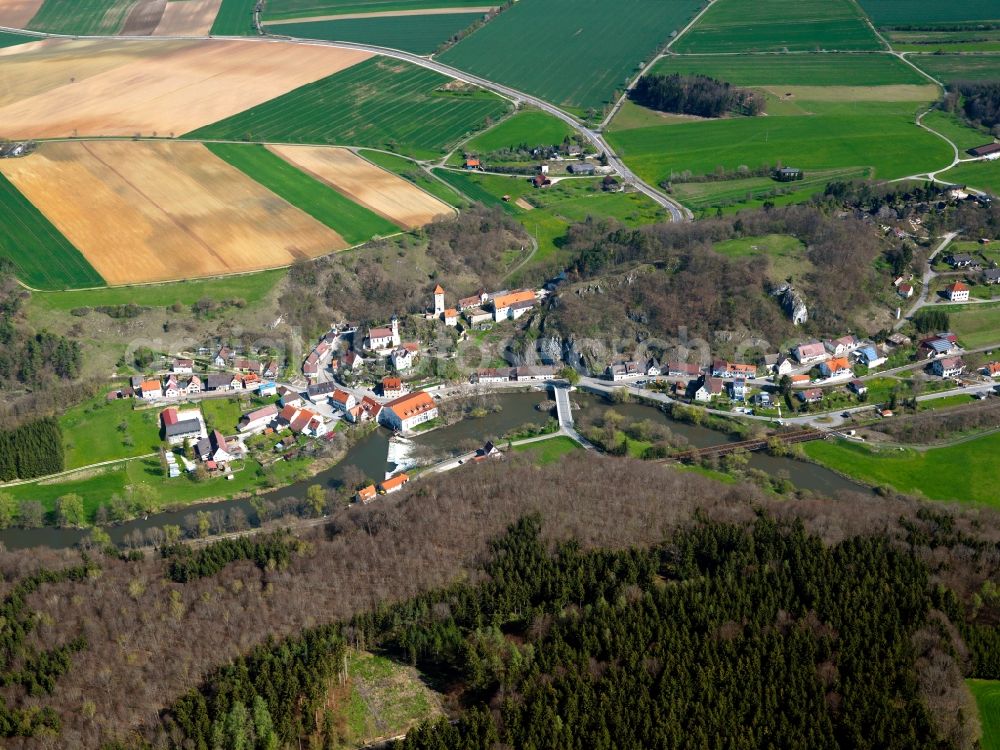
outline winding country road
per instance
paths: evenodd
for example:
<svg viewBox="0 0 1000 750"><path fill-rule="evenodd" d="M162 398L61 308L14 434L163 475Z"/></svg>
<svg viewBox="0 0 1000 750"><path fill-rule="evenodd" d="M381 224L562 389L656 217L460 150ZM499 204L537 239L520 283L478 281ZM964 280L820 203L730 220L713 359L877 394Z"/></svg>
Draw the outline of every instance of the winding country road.
<svg viewBox="0 0 1000 750"><path fill-rule="evenodd" d="M463 82L479 86L506 98L519 105L527 104L537 108L566 123L582 136L600 152L606 154L608 163L621 177L624 182L651 199L669 212L673 221L679 222L691 218L690 211L641 179L620 158L600 133L585 126L574 116L547 101L518 90L409 52L375 45L347 42L304 39L293 37L266 35L256 37L206 36L191 37L173 36L75 36L32 32L10 27L0 27L0 31L27 34L38 38L77 39L138 42L191 41L213 42L218 41L241 41L262 44L294 44L308 46L324 46L363 51L408 62Z"/></svg>

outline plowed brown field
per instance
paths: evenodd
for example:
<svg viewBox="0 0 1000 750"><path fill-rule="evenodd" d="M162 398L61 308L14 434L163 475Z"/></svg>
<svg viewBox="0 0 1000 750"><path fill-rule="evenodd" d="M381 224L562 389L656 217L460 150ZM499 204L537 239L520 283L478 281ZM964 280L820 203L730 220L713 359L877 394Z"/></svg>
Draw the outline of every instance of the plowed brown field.
<svg viewBox="0 0 1000 750"><path fill-rule="evenodd" d="M203 36L208 35L223 0L174 0L167 3L163 16L153 33L157 35L178 36Z"/></svg>
<svg viewBox="0 0 1000 750"><path fill-rule="evenodd" d="M0 138L45 138L108 135L179 135L242 111L367 59L370 53L329 47L233 41L98 42L52 40L30 45L31 49L19 55L19 47L10 48L0 65Z"/></svg>
<svg viewBox="0 0 1000 750"><path fill-rule="evenodd" d="M287 266L297 259L316 257L348 246L335 232L277 196L209 152L202 144L182 142L97 141L86 143L44 143L28 158L0 160L0 170L81 252L110 285L183 279Z"/></svg>
<svg viewBox="0 0 1000 750"><path fill-rule="evenodd" d="M272 151L297 167L326 183L355 202L364 206L402 227L410 229L424 225L439 217L453 214L453 209L446 204L398 176L374 165L346 149L308 146L270 146Z"/></svg>
<svg viewBox="0 0 1000 750"><path fill-rule="evenodd" d="M28 23L42 5L43 0L0 0L0 26L16 28L26 28Z"/></svg>

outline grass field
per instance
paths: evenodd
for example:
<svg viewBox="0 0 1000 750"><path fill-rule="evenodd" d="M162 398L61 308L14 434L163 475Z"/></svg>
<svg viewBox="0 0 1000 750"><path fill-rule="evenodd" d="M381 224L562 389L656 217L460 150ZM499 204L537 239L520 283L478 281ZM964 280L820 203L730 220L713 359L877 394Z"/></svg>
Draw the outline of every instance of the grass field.
<svg viewBox="0 0 1000 750"><path fill-rule="evenodd" d="M818 53L806 55L688 55L670 56L659 61L652 71L656 73L702 74L737 85L750 86L808 85L813 86L870 86L926 83L927 79L897 58L886 55Z"/></svg>
<svg viewBox="0 0 1000 750"><path fill-rule="evenodd" d="M572 135L573 131L565 122L538 110L529 109L519 112L469 141L462 147L466 152L487 153L520 146L534 147L561 144L566 137Z"/></svg>
<svg viewBox="0 0 1000 750"><path fill-rule="evenodd" d="M845 102L800 102L799 106L814 113L807 115L746 118L702 121L610 132L607 140L640 176L655 184L685 170L698 174L713 173L719 167L734 171L741 165L751 166L784 164L808 170L873 167L879 179L890 179L942 167L952 160L952 149L939 137L917 128L913 121L916 108L915 103Z"/></svg>
<svg viewBox="0 0 1000 750"><path fill-rule="evenodd" d="M983 52L987 51L1000 52L1000 29L977 29L959 31L921 30L902 30L885 32L894 50L901 51L929 53L930 52Z"/></svg>
<svg viewBox="0 0 1000 750"><path fill-rule="evenodd" d="M610 100L615 91L622 90L639 65L667 43L672 32L682 28L702 4L698 0L521 0L441 56L443 62L533 94L559 105L584 109L599 109Z"/></svg>
<svg viewBox="0 0 1000 750"><path fill-rule="evenodd" d="M542 466L557 462L563 457L580 449L579 445L569 437L563 436L557 436L546 440L513 447L513 450L518 453L530 454L536 464Z"/></svg>
<svg viewBox="0 0 1000 750"><path fill-rule="evenodd" d="M962 163L961 164L939 175L939 179L958 184L966 184L974 188L989 192L995 196L1000 196L1000 164L996 161ZM981 141L980 145L991 142L988 137Z"/></svg>
<svg viewBox="0 0 1000 750"><path fill-rule="evenodd" d="M958 336L961 343L967 348L975 348L1000 343L1000 305L987 303L970 305L954 306L943 306L949 314L951 330Z"/></svg>
<svg viewBox="0 0 1000 750"><path fill-rule="evenodd" d="M956 114L937 110L933 110L925 115L922 120L923 124L943 134L958 146L960 151L964 152L968 149L991 142L992 136L987 132L975 129L962 122ZM967 155L963 153L963 158Z"/></svg>
<svg viewBox="0 0 1000 750"><path fill-rule="evenodd" d="M206 144L209 150L279 196L337 232L351 245L363 243L375 237L393 234L399 231L399 227L364 207L353 202L330 187L299 170L263 146L235 144Z"/></svg>
<svg viewBox="0 0 1000 750"><path fill-rule="evenodd" d="M479 13L443 14L318 21L302 23L273 25L266 28L269 33L304 38L354 42L370 44L408 51L421 55L429 55L455 35L470 26L483 16Z"/></svg>
<svg viewBox="0 0 1000 750"><path fill-rule="evenodd" d="M36 41L38 38L25 35L6 32L0 32L0 48L13 46L32 41Z"/></svg>
<svg viewBox="0 0 1000 750"><path fill-rule="evenodd" d="M972 21L1000 21L1000 7L995 0L963 0L959 3L943 3L937 0L859 0L861 7L877 26L931 25L935 24L948 25Z"/></svg>
<svg viewBox="0 0 1000 750"><path fill-rule="evenodd" d="M59 417L59 423L62 428L66 469L78 468L100 462L142 455L157 451L160 445L158 409L134 410L132 399L106 402L102 395L92 400L68 410Z"/></svg>
<svg viewBox="0 0 1000 750"><path fill-rule="evenodd" d="M693 210L718 207L739 206L743 207L760 204L766 199L778 205L800 200L807 196L823 191L830 181L864 179L870 171L861 167L844 169L809 171L803 180L792 183L780 183L769 177L754 177L741 179L707 182L673 183L672 188L674 197ZM775 195L776 190L790 192Z"/></svg>
<svg viewBox="0 0 1000 750"><path fill-rule="evenodd" d="M61 289L103 286L104 281L83 255L0 173L0 257L8 258L13 262L17 276L24 284L37 289Z"/></svg>
<svg viewBox="0 0 1000 750"><path fill-rule="evenodd" d="M961 80L991 80L1000 79L1000 54L914 54L908 56L908 59L922 69L945 83Z"/></svg>
<svg viewBox="0 0 1000 750"><path fill-rule="evenodd" d="M467 203L455 191L445 184L431 177L415 163L404 157L380 151L362 150L359 155L376 165L392 172L411 182L437 198L455 207L461 207Z"/></svg>
<svg viewBox="0 0 1000 750"><path fill-rule="evenodd" d="M132 303L150 307L167 307L177 303L188 306L207 298L216 301L242 299L251 305L264 299L287 272L281 269L214 279L190 280L174 283L113 287L91 290L48 292L36 292L32 294L30 304L49 311L68 312L76 308L120 305Z"/></svg>
<svg viewBox="0 0 1000 750"><path fill-rule="evenodd" d="M432 71L402 62L373 58L353 67L189 134L193 137L256 141L350 145L397 151L418 157L431 158L446 151L448 146L499 118L508 110L509 104L499 97L479 89L467 90L447 86L452 80Z"/></svg>
<svg viewBox="0 0 1000 750"><path fill-rule="evenodd" d="M975 699L982 729L982 734L980 742L981 750L1000 750L1000 681L994 680L968 679L966 683Z"/></svg>
<svg viewBox="0 0 1000 750"><path fill-rule="evenodd" d="M265 10L265 19L277 19L327 15L407 11L446 8L462 9L489 6L494 3L479 0L282 0L269 3Z"/></svg>
<svg viewBox="0 0 1000 750"><path fill-rule="evenodd" d="M850 0L738 0L720 0L672 47L677 52L703 53L789 50L794 51L825 49L836 50L875 50L883 48Z"/></svg>
<svg viewBox="0 0 1000 750"><path fill-rule="evenodd" d="M46 0L27 26L33 30L64 34L89 35L112 35L119 32L129 11L134 4L134 0Z"/></svg>
<svg viewBox="0 0 1000 750"><path fill-rule="evenodd" d="M921 493L931 499L949 501L974 502L1000 506L1000 499L995 490L994 478L1000 467L1000 434L993 434L957 445L923 451L887 449L880 452L874 451L865 446L843 442L817 441L803 446L807 456L817 462L872 485L889 485L904 493Z"/></svg>
<svg viewBox="0 0 1000 750"><path fill-rule="evenodd" d="M256 4L256 0L223 0L222 4L211 29L210 34L220 36L229 36L252 35L256 34L253 22L253 10Z"/></svg>
<svg viewBox="0 0 1000 750"><path fill-rule="evenodd" d="M806 257L806 248L799 239L786 235L768 235L755 237L747 237L716 243L712 247L716 253L734 258L752 257L768 259L768 277L774 281L783 281L788 278L799 279L813 267Z"/></svg>

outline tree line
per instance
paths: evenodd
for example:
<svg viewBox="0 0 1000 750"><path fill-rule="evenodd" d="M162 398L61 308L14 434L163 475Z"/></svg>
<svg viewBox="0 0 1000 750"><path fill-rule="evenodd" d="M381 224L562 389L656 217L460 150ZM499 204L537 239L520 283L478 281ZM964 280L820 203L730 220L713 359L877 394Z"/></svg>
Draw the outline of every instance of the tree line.
<svg viewBox="0 0 1000 750"><path fill-rule="evenodd" d="M631 93L631 98L638 104L661 111L715 118L731 113L750 116L755 116L765 112L766 100L762 94L751 89L735 87L728 83L703 75L684 75L675 74L647 74L640 77Z"/></svg>
<svg viewBox="0 0 1000 750"><path fill-rule="evenodd" d="M29 422L11 430L0 430L0 480L5 481L38 477L62 471L64 466L64 454L61 429L56 419L49 417Z"/></svg>

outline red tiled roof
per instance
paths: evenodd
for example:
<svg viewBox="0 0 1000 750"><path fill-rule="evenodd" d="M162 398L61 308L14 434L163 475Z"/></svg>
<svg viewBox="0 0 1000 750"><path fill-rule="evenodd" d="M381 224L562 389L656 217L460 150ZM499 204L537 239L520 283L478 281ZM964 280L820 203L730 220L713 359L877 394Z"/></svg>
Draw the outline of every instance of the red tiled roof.
<svg viewBox="0 0 1000 750"><path fill-rule="evenodd" d="M400 378L396 377L385 377L382 381L383 390L399 390L402 386L402 382Z"/></svg>
<svg viewBox="0 0 1000 750"><path fill-rule="evenodd" d="M404 473L401 473L382 482L380 485L383 491L389 491L398 487L400 487L409 481L408 475Z"/></svg>
<svg viewBox="0 0 1000 750"><path fill-rule="evenodd" d="M164 426L176 424L178 421L178 411L172 407L161 412L161 416Z"/></svg>
<svg viewBox="0 0 1000 750"><path fill-rule="evenodd" d="M370 485L359 490L357 494L358 498L362 501L370 500L375 498L377 494L376 489L374 485Z"/></svg>
<svg viewBox="0 0 1000 750"><path fill-rule="evenodd" d="M427 412L437 406L429 394L423 391L419 391L401 397L394 400L385 405L385 408L389 408L401 419L408 419Z"/></svg>
<svg viewBox="0 0 1000 750"><path fill-rule="evenodd" d="M434 293L435 295L444 294L444 290L440 284L439 284L434 288Z"/></svg>

